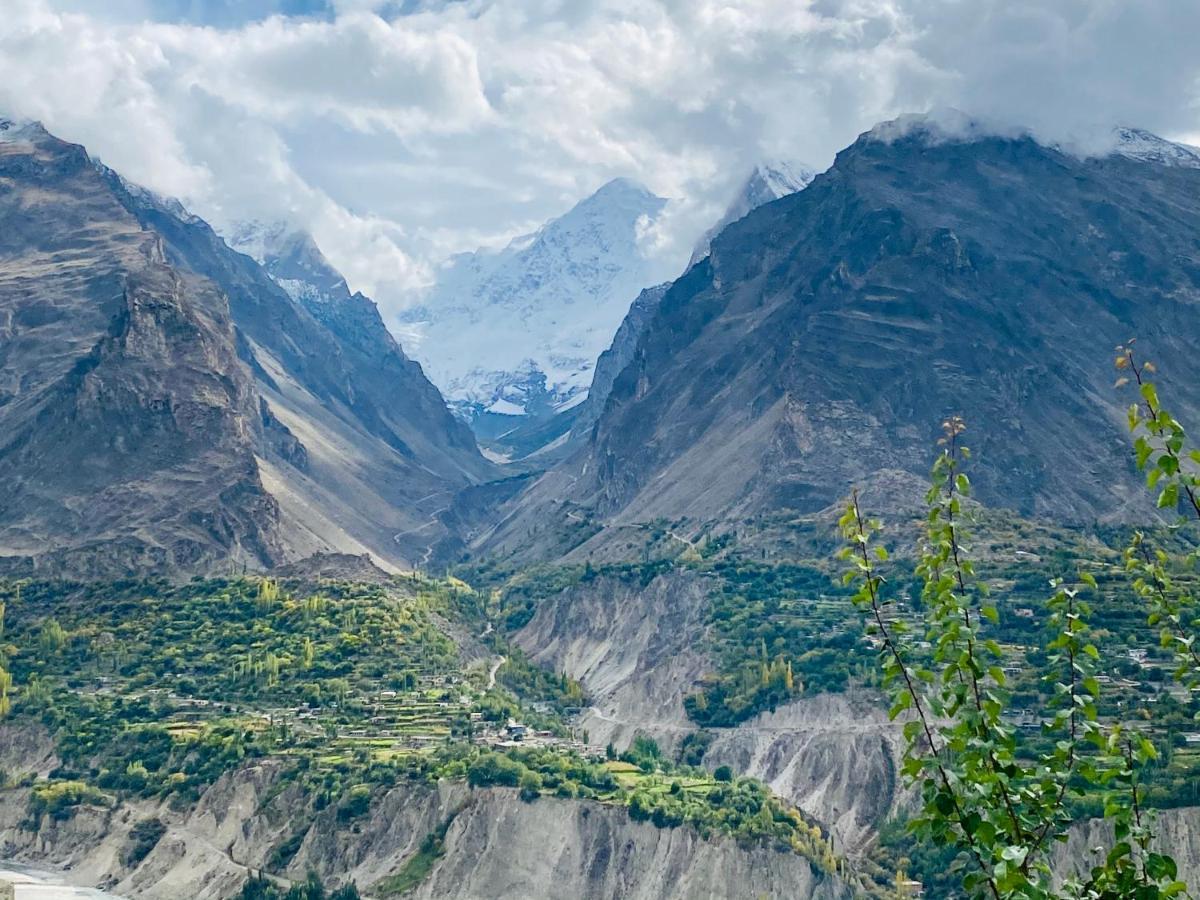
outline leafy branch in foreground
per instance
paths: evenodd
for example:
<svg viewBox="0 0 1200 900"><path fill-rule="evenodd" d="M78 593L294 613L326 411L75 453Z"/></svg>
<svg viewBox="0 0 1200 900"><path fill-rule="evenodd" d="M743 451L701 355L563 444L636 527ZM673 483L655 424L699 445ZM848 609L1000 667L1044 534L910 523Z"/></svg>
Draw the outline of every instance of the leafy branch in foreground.
<svg viewBox="0 0 1200 900"><path fill-rule="evenodd" d="M962 885L970 897L1013 898L1157 898L1185 893L1173 860L1151 850L1152 829L1138 781L1138 770L1157 755L1152 742L1122 725L1100 723L1097 708L1101 685L1093 670L1100 653L1088 639L1090 608L1085 597L1097 588L1094 577L1084 572L1075 583L1054 580L1047 606L1051 637L1046 645L1053 714L1042 726L1051 748L1038 753L1018 739L1017 729L1005 720L1011 705L1000 646L986 634L1000 619L971 557L969 497L972 485L963 469L971 453L961 442L966 426L957 416L944 422L940 450L932 469L924 531L916 571L922 585L923 643L912 642L910 626L890 595L883 571L889 553L878 541L882 524L865 516L855 492L839 523L844 542L845 582L856 589L852 600L864 613L879 651L885 686L892 696L891 717L904 717L904 777L921 789L922 809L909 825L920 838L958 851ZM1069 798L1087 794L1100 795L1113 837L1092 869L1061 880L1052 869L1054 844L1065 841L1072 822Z"/></svg>
<svg viewBox="0 0 1200 900"><path fill-rule="evenodd" d="M1117 348L1116 367L1123 374L1116 383L1119 388L1132 382L1140 398L1129 407L1128 424L1135 437L1135 459L1151 490L1158 490L1157 508L1177 513L1180 520L1172 525L1177 532L1187 523L1200 521L1200 450L1187 448L1187 435L1181 424L1160 403L1156 385L1147 377L1156 371L1152 362L1137 359L1132 341ZM1197 552L1172 553L1167 547L1155 546L1147 534L1138 530L1124 553L1125 565L1132 578L1134 591L1150 609L1149 624L1159 628L1161 646L1173 652L1177 665L1174 678L1190 689L1200 686L1200 652L1196 647L1197 616L1196 597L1187 577L1195 571Z"/></svg>

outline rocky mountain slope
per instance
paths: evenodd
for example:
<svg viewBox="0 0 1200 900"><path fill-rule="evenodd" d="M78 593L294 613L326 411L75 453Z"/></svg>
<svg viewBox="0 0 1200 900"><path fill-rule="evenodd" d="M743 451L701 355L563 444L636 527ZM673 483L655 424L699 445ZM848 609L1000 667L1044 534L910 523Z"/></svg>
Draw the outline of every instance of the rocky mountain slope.
<svg viewBox="0 0 1200 900"><path fill-rule="evenodd" d="M919 120L878 129L861 137L804 190L763 207L731 225L713 241L711 254L670 287L613 389L586 451L527 491L523 502L541 521L566 498L573 513L609 526L667 518L734 521L761 512L812 513L836 502L855 484L884 484L893 506L917 497L942 420L953 413L967 416L978 499L1034 517L1080 522L1151 515L1150 503L1129 462L1123 397L1112 387L1111 347L1135 335L1159 367L1178 413L1197 419L1200 363L1192 337L1200 326L1200 170L1186 150L1166 155L1144 134L1109 156L1083 159L1025 138L947 135ZM520 546L528 521L519 507L488 540L511 548Z"/></svg>
<svg viewBox="0 0 1200 900"><path fill-rule="evenodd" d="M191 566L220 555L266 564L284 551L278 504L261 483L255 453L268 442L271 423L239 358L227 299L209 282L177 270L166 261L164 241L131 216L80 147L55 140L35 125L6 127L0 152L0 418L3 422L0 473L6 487L0 505L0 545L7 568L36 561L104 571L147 566Z"/></svg>
<svg viewBox="0 0 1200 900"><path fill-rule="evenodd" d="M817 173L812 168L800 163L778 160L758 164L740 187L723 215L703 236L694 250L689 267L708 255L713 239L727 227L760 206L801 190L811 182Z"/></svg>
<svg viewBox="0 0 1200 900"><path fill-rule="evenodd" d="M670 283L663 283L640 291L616 328L615 318L606 311L607 321L592 322L586 314L581 325L579 310L571 310L564 319L564 334L587 331L597 353L604 337L612 335L611 343L596 359L580 360L587 365L571 376L573 386L567 397L529 403L526 399L542 397L541 368L523 363L516 381L509 379L501 393L507 400L482 413L478 407L459 407L488 446L510 461L527 459L531 465L549 466L566 457L590 431L597 420L617 375L629 362L642 332ZM712 237L730 223L763 204L803 188L813 177L812 171L801 165L780 162L758 165L739 188L718 223L708 230L696 247L691 264L707 254ZM639 257L639 250L627 246L621 251L631 255L624 265L648 278L653 268ZM585 296L594 289L588 286L562 284L565 297L572 291ZM545 262L540 254L518 260L519 265L541 266ZM577 216L585 207L599 204L595 196L563 218ZM534 271L522 275L540 284L541 276ZM426 309L408 314L410 318L431 315ZM636 283L632 278L621 279L625 288ZM611 306L620 307L619 298L613 293ZM546 229L562 227L553 222ZM611 191L612 184L599 193ZM530 323L536 332L537 322Z"/></svg>
<svg viewBox="0 0 1200 900"><path fill-rule="evenodd" d="M0 416L4 421L0 471L10 488L0 506L0 543L7 568L56 567L82 574L119 574L148 569L202 570L214 564L261 567L323 550L369 552L388 564L415 562L430 542L446 538L434 516L453 493L490 473L468 430L448 413L437 391L391 339L370 300L347 292L297 302L256 262L229 249L206 223L89 159L83 148L57 139L36 125L5 124L0 145L0 217L5 223L0 253L0 334Z"/></svg>
<svg viewBox="0 0 1200 900"><path fill-rule="evenodd" d="M599 418L617 377L634 358L638 341L652 319L671 283L665 283L644 289L633 302L609 346L597 361L588 397L580 406L571 428L571 438L576 440L588 434ZM720 220L706 232L694 251L691 266L708 255L713 238L729 225L761 206L802 189L810 183L815 173L804 165L779 161L757 165L741 186Z"/></svg>
<svg viewBox="0 0 1200 900"><path fill-rule="evenodd" d="M400 319L419 336L412 350L457 411L490 431L515 424L518 416L544 417L577 403L586 395L595 361L610 341L631 301L643 287L673 273L659 271L661 264L646 256L639 235L661 213L666 201L626 178L609 182L561 217L499 251L482 250L456 257L440 272L435 289L421 306L406 311Z"/></svg>
<svg viewBox="0 0 1200 900"><path fill-rule="evenodd" d="M597 359L588 396L580 405L571 426L571 438L576 441L587 436L599 418L617 377L633 358L638 341L669 287L669 282L642 290L630 307L615 334L609 347Z"/></svg>

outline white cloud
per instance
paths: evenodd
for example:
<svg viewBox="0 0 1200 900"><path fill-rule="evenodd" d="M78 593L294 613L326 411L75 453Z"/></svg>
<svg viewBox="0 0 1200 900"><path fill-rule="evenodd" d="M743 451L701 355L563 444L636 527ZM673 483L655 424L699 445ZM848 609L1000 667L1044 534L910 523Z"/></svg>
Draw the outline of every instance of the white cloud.
<svg viewBox="0 0 1200 900"><path fill-rule="evenodd" d="M0 25L0 111L39 118L62 136L81 142L129 177L180 197L218 224L244 217L289 217L306 226L354 286L372 293L386 306L401 304L445 255L526 231L614 176L631 176L677 201L645 237L645 247L684 261L692 239L717 217L728 194L757 159L782 157L821 165L874 122L908 112L951 105L996 122L1027 126L1046 139L1081 143L1115 123L1139 125L1173 137L1200 136L1200 56L1194 49L1200 10L1194 0L592 0L344 0L311 6L314 17L269 17L221 28L187 24L165 11L178 0L8 0ZM266 0L253 6L265 14L279 6Z"/></svg>

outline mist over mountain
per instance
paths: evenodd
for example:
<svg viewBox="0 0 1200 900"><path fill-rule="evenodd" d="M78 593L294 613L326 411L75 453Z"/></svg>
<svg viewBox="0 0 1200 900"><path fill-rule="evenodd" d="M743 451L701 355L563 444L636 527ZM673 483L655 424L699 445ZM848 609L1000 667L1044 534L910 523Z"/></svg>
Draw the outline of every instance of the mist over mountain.
<svg viewBox="0 0 1200 900"><path fill-rule="evenodd" d="M642 250L666 203L632 182L618 180L509 248L455 258L426 307L408 313L426 368L401 349L371 299L352 289L307 231L279 221L244 221L222 237L181 203L146 190L35 124L0 120L0 568L19 706L0 732L5 771L35 771L0 797L6 851L136 897L168 897L201 880L204 898L227 900L254 872L423 897L694 898L738 893L823 898L889 894L898 844L888 829L909 807L896 765L904 746L867 674L876 651L828 570L833 512L855 487L872 513L907 521L918 508L942 421L965 415L975 497L1005 597L1006 664L1021 670L1042 626L1032 608L1051 568L1095 558L1115 568L1108 525L1162 521L1130 458L1124 396L1113 387L1111 347L1136 335L1182 420L1200 418L1200 152L1134 128L1119 128L1101 153L948 114L888 121L857 138L822 175L784 164L756 167L684 269L665 282ZM1097 654L1121 677L1142 678L1128 610L1103 607ZM1155 796L1183 797L1192 775L1162 766ZM1169 826L1187 841L1199 831L1194 810L1176 810ZM1138 714L1159 739L1174 740L1146 699ZM84 799L43 816L58 791ZM1031 670L1017 689L1036 699Z"/></svg>
<svg viewBox="0 0 1200 900"><path fill-rule="evenodd" d="M726 227L760 206L803 189L817 174L812 168L800 163L778 160L758 164L739 188L734 198L720 219L707 230L695 248L689 265L693 265L708 254L713 240Z"/></svg>

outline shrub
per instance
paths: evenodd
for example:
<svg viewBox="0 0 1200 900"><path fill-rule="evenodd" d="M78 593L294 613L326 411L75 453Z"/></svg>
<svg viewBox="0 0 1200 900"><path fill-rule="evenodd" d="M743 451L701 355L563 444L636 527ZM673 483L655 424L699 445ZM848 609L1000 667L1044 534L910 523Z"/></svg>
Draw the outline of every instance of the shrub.
<svg viewBox="0 0 1200 900"><path fill-rule="evenodd" d="M34 786L29 799L29 816L36 825L43 814L48 814L53 820L64 820L70 817L78 806L85 805L106 806L110 799L99 789L81 781L71 780L50 782Z"/></svg>
<svg viewBox="0 0 1200 900"><path fill-rule="evenodd" d="M166 826L157 818L149 818L140 821L134 825L129 834L129 841L121 855L121 862L127 868L133 868L140 864L157 845L166 831Z"/></svg>

